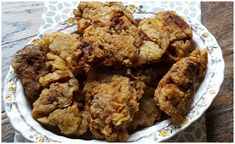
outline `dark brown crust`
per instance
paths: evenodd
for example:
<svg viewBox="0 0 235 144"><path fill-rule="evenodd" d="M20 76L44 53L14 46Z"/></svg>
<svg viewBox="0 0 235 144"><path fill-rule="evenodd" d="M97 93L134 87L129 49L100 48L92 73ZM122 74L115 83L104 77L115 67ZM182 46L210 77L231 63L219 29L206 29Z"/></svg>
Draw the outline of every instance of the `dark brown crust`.
<svg viewBox="0 0 235 144"><path fill-rule="evenodd" d="M165 20L168 25L172 25L172 24L177 26L182 30L183 30L190 27L188 25L180 16L170 13L169 14L165 19Z"/></svg>
<svg viewBox="0 0 235 144"><path fill-rule="evenodd" d="M49 72L48 69L48 67L46 65L46 53L39 49L41 48L37 45L30 44L30 45L25 46L22 50L18 51L15 57L12 61L12 65L17 76L21 81L23 85L25 92L26 96L28 97L31 102L35 101L39 96L41 92L42 88L42 87L39 82L39 78L42 76L43 76Z"/></svg>

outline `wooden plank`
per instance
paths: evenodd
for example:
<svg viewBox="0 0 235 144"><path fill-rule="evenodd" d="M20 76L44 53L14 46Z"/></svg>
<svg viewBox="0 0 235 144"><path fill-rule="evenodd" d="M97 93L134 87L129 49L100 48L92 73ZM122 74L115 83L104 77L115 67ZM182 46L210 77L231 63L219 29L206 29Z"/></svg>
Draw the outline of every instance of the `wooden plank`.
<svg viewBox="0 0 235 144"><path fill-rule="evenodd" d="M15 132L11 125L9 120L8 117L7 117L5 112L3 112L2 115L2 141L5 142L13 142L14 138L14 134Z"/></svg>
<svg viewBox="0 0 235 144"><path fill-rule="evenodd" d="M6 43L34 35L38 33L38 29L42 22L40 18L42 14L43 8L43 2L19 2L17 3L13 2L9 3L3 2L2 5L2 44Z"/></svg>
<svg viewBox="0 0 235 144"><path fill-rule="evenodd" d="M219 142L217 141L224 142L233 142L233 2L202 2L202 22L207 28L216 38L221 48L223 53L223 57L225 61L225 75L224 80L219 93L212 104L210 108L207 110L206 115L207 137L208 141Z"/></svg>
<svg viewBox="0 0 235 144"><path fill-rule="evenodd" d="M38 30L41 23L41 19L40 18L42 14L44 3L42 2L2 2L2 80L2 84L9 68L11 59L14 54L21 48L38 33ZM2 93L3 91L3 86L1 90Z"/></svg>

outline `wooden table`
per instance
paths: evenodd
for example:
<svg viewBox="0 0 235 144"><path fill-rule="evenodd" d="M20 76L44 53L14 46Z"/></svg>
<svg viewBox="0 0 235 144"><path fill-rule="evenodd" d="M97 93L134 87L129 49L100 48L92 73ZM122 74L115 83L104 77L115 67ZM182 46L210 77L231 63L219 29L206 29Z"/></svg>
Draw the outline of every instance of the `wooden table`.
<svg viewBox="0 0 235 144"><path fill-rule="evenodd" d="M211 106L206 113L206 117L207 137L208 141L222 141L233 142L233 3L231 2L202 2L202 22L208 29L216 38L223 52L223 56L226 64L225 71L225 78L218 95ZM40 18L42 13L43 7L43 2L12 2L8 3L4 2L2 6L2 83L9 67L11 57L15 54L16 51L20 49L33 37L37 34L41 19ZM14 137L14 132L5 113L2 107L2 142L12 142Z"/></svg>
<svg viewBox="0 0 235 144"><path fill-rule="evenodd" d="M233 141L233 2L224 2L210 3L204 2L206 3L202 3L202 22L207 28L216 38L221 48L223 53L223 57L225 61L225 67L224 80L219 93L215 99L213 103L206 113L206 117L207 135L208 141Z"/></svg>

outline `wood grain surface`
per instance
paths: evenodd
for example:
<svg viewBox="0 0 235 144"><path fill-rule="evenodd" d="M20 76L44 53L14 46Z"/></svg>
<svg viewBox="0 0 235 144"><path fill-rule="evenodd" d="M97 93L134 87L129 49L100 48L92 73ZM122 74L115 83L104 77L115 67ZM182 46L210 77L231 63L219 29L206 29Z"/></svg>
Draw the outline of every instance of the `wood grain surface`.
<svg viewBox="0 0 235 144"><path fill-rule="evenodd" d="M202 2L201 6L202 10L202 22L207 28L216 38L223 52L223 56L226 64L225 71L225 77L222 86L218 95L206 113L207 140L210 141L225 142L233 142L233 2ZM43 2L22 2L18 3L16 2L8 3L4 2L2 5L2 83L8 70L11 58L15 53L15 52L21 48L33 37L37 34L41 19L40 18L42 13L43 7ZM2 142L12 142L14 137L14 132L2 106Z"/></svg>
<svg viewBox="0 0 235 144"><path fill-rule="evenodd" d="M233 2L204 2L201 4L202 12L202 22L207 28L216 38L222 50L225 63L225 67L224 80L219 93L206 113L207 140L215 142L216 141L230 142L233 141Z"/></svg>
<svg viewBox="0 0 235 144"><path fill-rule="evenodd" d="M41 17L43 9L43 2L3 2L2 5L2 83L8 71L11 59L13 55L15 55L16 51L17 51L25 46L33 37L37 35L39 26L40 26L41 22ZM2 104L2 141L5 142L13 142L14 138L14 130L11 125L4 111L4 108Z"/></svg>

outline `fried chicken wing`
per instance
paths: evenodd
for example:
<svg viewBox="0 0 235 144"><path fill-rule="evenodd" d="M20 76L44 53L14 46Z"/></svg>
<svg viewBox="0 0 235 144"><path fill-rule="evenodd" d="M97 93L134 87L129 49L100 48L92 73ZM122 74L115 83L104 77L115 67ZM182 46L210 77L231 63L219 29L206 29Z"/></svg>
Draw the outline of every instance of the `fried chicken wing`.
<svg viewBox="0 0 235 144"><path fill-rule="evenodd" d="M109 141L123 141L128 139L129 135L127 129L128 124L133 120L133 116L138 110L138 101L137 103L138 98L141 98L142 92L136 90L136 86L139 88L135 83L128 78L120 75L100 74L95 73L95 76L89 76L84 88L84 91L86 95L86 108L90 115L91 115L90 130L95 137L103 139L104 138Z"/></svg>
<svg viewBox="0 0 235 144"><path fill-rule="evenodd" d="M23 85L25 93L27 97L32 102L34 102L39 96L41 92L42 88L42 87L38 80L39 80L40 77L45 75L49 72L49 68L46 64L46 53L42 51L40 47L37 45L35 45L31 44L24 47L22 50L18 51L15 57L12 61L12 66L17 76L21 81Z"/></svg>
<svg viewBox="0 0 235 144"><path fill-rule="evenodd" d="M57 109L51 113L50 114L48 117L38 118L37 120L43 124L45 125L49 125L54 126L59 128L61 133L68 136L73 135L78 136L83 134L86 133L89 128L89 123L90 119L89 114L85 111L79 111L78 107L77 105L73 105L63 109Z"/></svg>
<svg viewBox="0 0 235 144"><path fill-rule="evenodd" d="M47 88L43 89L39 97L33 104L32 116L35 118L37 118L45 116L50 114L54 110L59 108L59 109L67 107L72 103L72 100L75 92L78 91L78 83L76 79L71 79L67 82L63 83L55 82L57 83L52 83L48 89Z"/></svg>
<svg viewBox="0 0 235 144"><path fill-rule="evenodd" d="M179 58L187 56L189 50L190 52L192 48L189 43L191 41L186 41L186 44L182 44L182 40L188 40L192 39L192 31L190 27L181 17L176 14L176 12L170 11L157 12L154 18L147 18L140 21L139 25L139 29L143 32L145 36L143 44L140 48L139 59L137 63L139 65L146 63L149 63L159 61L162 56L168 51L168 48L171 44L171 49L175 48L174 49L174 58L170 55L169 59L174 60L178 60Z"/></svg>
<svg viewBox="0 0 235 144"><path fill-rule="evenodd" d="M189 57L183 58L176 62L161 80L159 83L154 96L155 101L159 104L161 110L171 117L172 122L175 124L179 124L183 119L183 117L188 111L192 102L193 98L200 81L202 80L205 74L206 67L207 63L207 54L206 50L200 51L199 49L195 49L190 55Z"/></svg>

